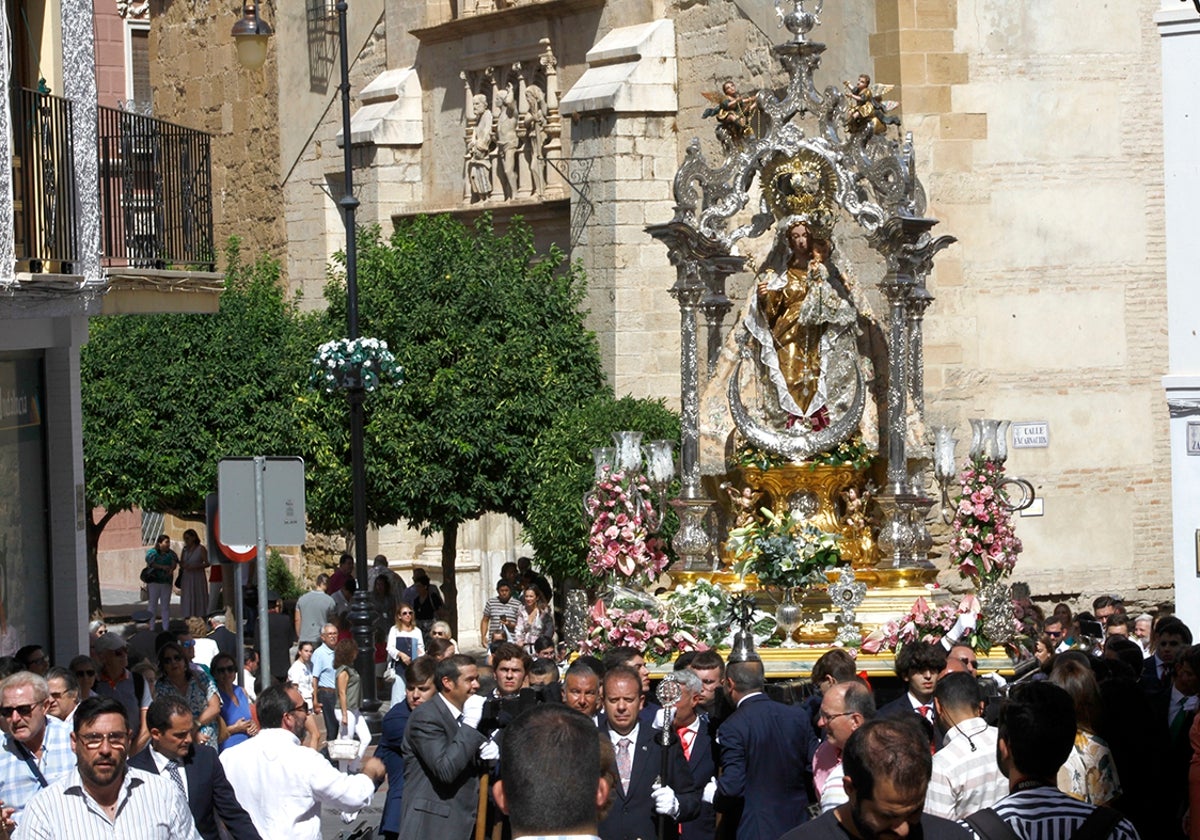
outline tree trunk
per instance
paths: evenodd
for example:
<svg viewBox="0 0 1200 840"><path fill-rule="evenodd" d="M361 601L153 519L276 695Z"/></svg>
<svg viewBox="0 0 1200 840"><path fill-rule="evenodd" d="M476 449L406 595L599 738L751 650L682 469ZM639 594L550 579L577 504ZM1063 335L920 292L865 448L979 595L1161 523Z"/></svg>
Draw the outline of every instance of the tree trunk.
<svg viewBox="0 0 1200 840"><path fill-rule="evenodd" d="M442 569L443 581L441 589L445 602L446 619L451 626L453 638L459 639L459 630L458 625L456 571L457 537L458 523L452 523L445 526L442 531L443 538L442 553Z"/></svg>
<svg viewBox="0 0 1200 840"><path fill-rule="evenodd" d="M98 521L94 519L95 508L90 508L86 520L87 570L88 608L89 617L95 618L102 609L98 565L98 543L104 529L118 511L106 511Z"/></svg>

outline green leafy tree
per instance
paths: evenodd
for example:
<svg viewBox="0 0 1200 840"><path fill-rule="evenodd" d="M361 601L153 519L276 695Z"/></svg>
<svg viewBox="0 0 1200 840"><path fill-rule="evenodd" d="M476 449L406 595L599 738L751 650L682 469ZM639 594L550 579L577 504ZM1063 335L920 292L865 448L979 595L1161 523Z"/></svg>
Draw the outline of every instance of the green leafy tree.
<svg viewBox="0 0 1200 840"><path fill-rule="evenodd" d="M594 447L612 445L612 432L629 429L643 431L645 440L658 439L679 440L681 419L659 401L626 397L617 400L608 394L602 394L575 408L561 412L547 431L539 438L534 466L533 491L525 524L525 535L533 546L542 568L558 578L573 577L583 580L595 580L587 566L589 524L582 517L582 499L593 486L594 466L590 450ZM669 513L664 528L666 535L672 533L678 521Z"/></svg>
<svg viewBox="0 0 1200 840"><path fill-rule="evenodd" d="M457 626L455 562L458 526L491 511L525 520L533 487L534 446L538 433L550 426L557 414L594 396L604 385L597 342L583 323L584 277L579 267L566 264L558 249L537 253L529 227L517 219L499 236L486 214L470 229L450 217L418 217L403 224L386 241L378 229L361 230L358 242L360 333L385 340L406 372L403 386L382 389L367 396L366 463L369 520L378 526L404 520L425 534L441 532L443 587L452 626ZM351 486L344 402L312 393L300 398L307 452L311 453L308 510L315 527L347 531L351 523ZM326 333L343 334L346 314L344 276L334 276L327 290Z"/></svg>
<svg viewBox="0 0 1200 840"><path fill-rule="evenodd" d="M217 314L110 315L92 320L89 342L83 348L81 362L83 441L86 481L89 608L100 607L97 548L102 531L116 513L134 508L193 517L202 515L205 496L217 488L217 464L221 457L295 454L296 427L292 404L305 378L315 323L299 315L279 284L279 264L268 256L243 264L236 238L228 245L225 287Z"/></svg>

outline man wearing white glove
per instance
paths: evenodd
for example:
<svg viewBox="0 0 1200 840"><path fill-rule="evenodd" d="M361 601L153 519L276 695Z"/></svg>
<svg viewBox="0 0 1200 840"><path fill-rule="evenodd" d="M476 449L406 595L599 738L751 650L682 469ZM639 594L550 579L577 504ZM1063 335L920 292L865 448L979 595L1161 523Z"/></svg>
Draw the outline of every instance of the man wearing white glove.
<svg viewBox="0 0 1200 840"><path fill-rule="evenodd" d="M600 729L602 736L610 738L615 752L618 781L613 792L611 808L597 829L601 840L625 840L658 836L658 822L665 819L664 836L679 837L678 823L694 819L700 810L700 790L696 787L676 734L666 748L660 744L661 732L639 722L638 713L641 706L642 686L638 672L626 666L617 666L605 672L603 684L605 723Z"/></svg>
<svg viewBox="0 0 1200 840"><path fill-rule="evenodd" d="M480 779L485 767L484 751L491 742L476 730L483 711L483 698L474 695L478 688L477 668L472 658L462 655L454 655L438 663L434 679L439 695L413 709L404 736L402 750L405 763L402 825L406 836L458 838L468 837L474 829L478 805Z"/></svg>

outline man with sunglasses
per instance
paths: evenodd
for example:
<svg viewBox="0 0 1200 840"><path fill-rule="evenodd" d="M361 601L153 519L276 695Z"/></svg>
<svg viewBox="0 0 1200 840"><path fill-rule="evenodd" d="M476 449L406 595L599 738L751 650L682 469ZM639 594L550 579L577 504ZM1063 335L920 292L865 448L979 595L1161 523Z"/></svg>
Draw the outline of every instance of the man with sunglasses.
<svg viewBox="0 0 1200 840"><path fill-rule="evenodd" d="M59 720L48 715L49 688L44 678L26 670L12 675L0 682L0 728L4 732L3 746L0 750L0 794L6 826L11 821L19 822L22 812L35 793L68 773L76 764L71 749L69 728Z"/></svg>
<svg viewBox="0 0 1200 840"><path fill-rule="evenodd" d="M18 840L40 840L110 838L137 838L141 840L200 840L184 794L173 782L164 777L128 765L130 734L123 705L113 698L92 697L80 704L70 742L77 758L70 770L31 799L13 836Z"/></svg>
<svg viewBox="0 0 1200 840"><path fill-rule="evenodd" d="M259 694L257 709L261 730L257 736L221 754L221 763L239 802L248 813L260 835L269 840L320 840L322 804L346 813L362 810L369 805L376 789L386 777L386 767L379 758L365 758L361 773L342 774L316 751L301 744L308 716L307 705L294 685L268 687Z"/></svg>

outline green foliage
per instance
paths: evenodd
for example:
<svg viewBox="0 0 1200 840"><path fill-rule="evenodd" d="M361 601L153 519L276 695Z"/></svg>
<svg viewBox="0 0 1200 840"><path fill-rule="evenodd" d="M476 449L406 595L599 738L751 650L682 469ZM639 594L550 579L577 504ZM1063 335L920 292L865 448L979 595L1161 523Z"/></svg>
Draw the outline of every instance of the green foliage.
<svg viewBox="0 0 1200 840"><path fill-rule="evenodd" d="M579 267L566 265L560 252L536 253L529 228L517 219L504 235L496 235L486 214L470 230L450 217L418 217L400 226L388 241L376 227L362 230L357 242L360 334L386 340L405 372L405 384L367 395L366 459L369 520L378 525L405 519L426 533L445 530L492 510L524 521L533 484L534 440L562 409L575 406L603 388L598 345L583 323L584 278ZM315 526L326 530L349 529L352 513L345 401L310 392L300 397L301 434L310 457L308 511ZM345 276L334 272L326 292L325 334L345 334Z"/></svg>
<svg viewBox="0 0 1200 840"><path fill-rule="evenodd" d="M227 456L295 454L296 428L289 408L307 371L308 327L285 297L279 282L279 264L266 256L244 265L235 238L227 248L228 268L218 314L113 315L92 320L90 338L81 353L81 385L87 501L114 511L138 506L146 510L185 513L202 512L205 495L217 488L217 460Z"/></svg>
<svg viewBox="0 0 1200 840"><path fill-rule="evenodd" d="M275 591L284 601L298 599L304 592L297 582L280 553L272 547L268 552L267 575L268 591Z"/></svg>
<svg viewBox="0 0 1200 840"><path fill-rule="evenodd" d="M563 411L539 438L534 465L534 489L525 524L525 535L535 549L540 566L557 579L573 576L583 580L593 580L586 564L588 529L582 514L582 498L592 488L594 467L591 451L593 447L611 445L612 432L629 429L645 432L644 440L661 439L679 440L680 417L658 401L628 397L617 400L609 394L601 394L574 409ZM665 530L668 536L673 529L674 514L669 514Z"/></svg>

